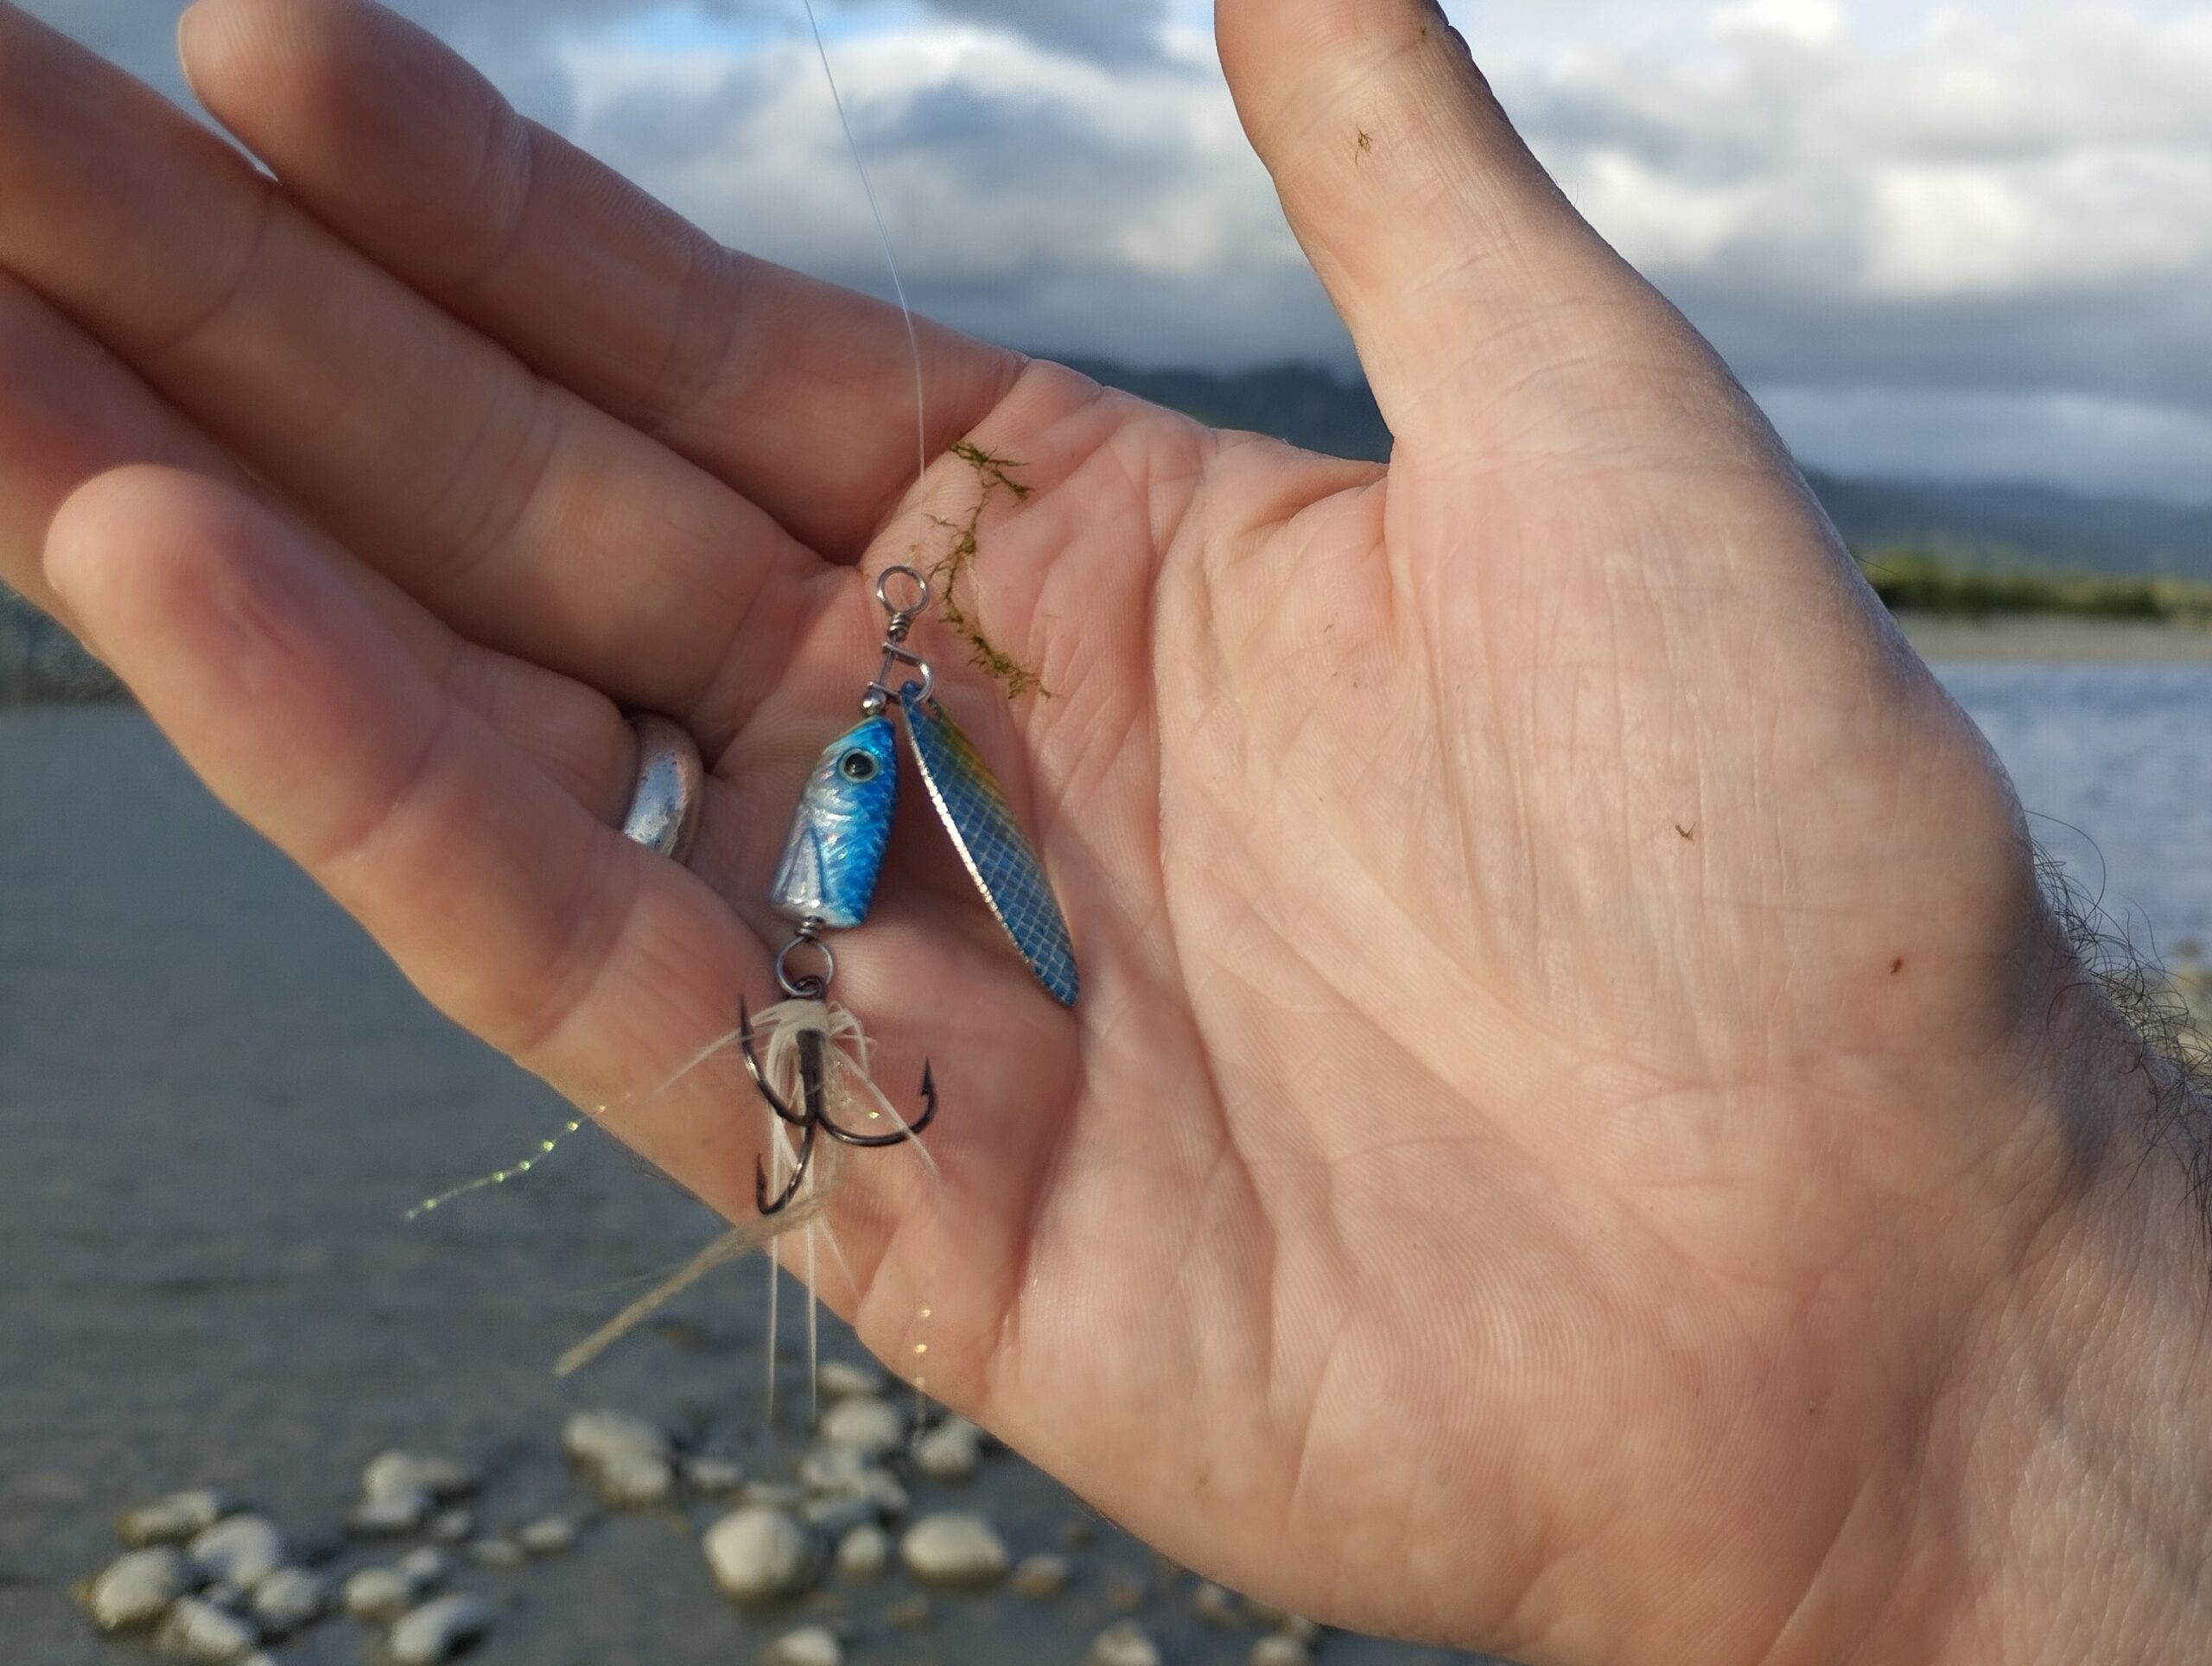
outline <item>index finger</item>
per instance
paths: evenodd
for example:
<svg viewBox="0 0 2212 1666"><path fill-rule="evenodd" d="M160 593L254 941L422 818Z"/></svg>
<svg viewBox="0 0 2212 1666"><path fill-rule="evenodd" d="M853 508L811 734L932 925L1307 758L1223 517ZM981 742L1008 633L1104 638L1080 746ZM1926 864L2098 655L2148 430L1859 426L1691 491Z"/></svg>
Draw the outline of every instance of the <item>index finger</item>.
<svg viewBox="0 0 2212 1666"><path fill-rule="evenodd" d="M366 0L198 0L183 18L180 45L194 92L319 217L382 264L555 379L715 473L827 558L855 559L915 480L914 372L905 321L896 308L727 249L580 149L519 116L478 72L424 31ZM934 457L978 423L1008 389L1020 356L917 320L926 391L927 454Z"/></svg>

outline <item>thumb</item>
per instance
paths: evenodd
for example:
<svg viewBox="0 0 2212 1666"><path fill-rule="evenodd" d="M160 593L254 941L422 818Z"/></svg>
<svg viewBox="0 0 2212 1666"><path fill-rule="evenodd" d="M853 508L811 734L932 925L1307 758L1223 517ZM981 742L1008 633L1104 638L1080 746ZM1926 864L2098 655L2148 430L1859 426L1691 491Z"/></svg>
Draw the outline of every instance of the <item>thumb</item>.
<svg viewBox="0 0 2212 1666"><path fill-rule="evenodd" d="M1217 0L1217 28L1223 63L1249 137L1273 175L1288 219L1352 335L1385 416L1402 444L1471 443L1525 437L1558 415L1586 419L1597 413L1624 414L1618 354L1637 356L1648 369L1718 369L1686 324L1583 220L1514 130L1460 36L1433 0Z"/></svg>

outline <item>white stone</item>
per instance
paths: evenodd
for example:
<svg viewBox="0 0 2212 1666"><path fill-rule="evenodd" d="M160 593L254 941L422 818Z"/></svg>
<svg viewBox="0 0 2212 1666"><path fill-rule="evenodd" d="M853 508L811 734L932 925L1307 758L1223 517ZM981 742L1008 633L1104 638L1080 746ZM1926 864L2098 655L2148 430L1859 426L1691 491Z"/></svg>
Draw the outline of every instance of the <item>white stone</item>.
<svg viewBox="0 0 2212 1666"><path fill-rule="evenodd" d="M1084 1658L1085 1666L1161 1666L1162 1656L1157 1644L1136 1621L1128 1618L1109 1625L1096 1637Z"/></svg>
<svg viewBox="0 0 2212 1666"><path fill-rule="evenodd" d="M249 1588L288 1563L289 1556L281 1535L272 1522L258 1516L234 1516L203 1531L191 1542L188 1553L207 1580Z"/></svg>
<svg viewBox="0 0 2212 1666"><path fill-rule="evenodd" d="M476 1472L463 1464L444 1456L392 1451L379 1454L365 1467L360 1487L365 1497L391 1493L422 1492L442 1503L474 1493L480 1483Z"/></svg>
<svg viewBox="0 0 2212 1666"><path fill-rule="evenodd" d="M340 1591L340 1606L349 1616L372 1621L394 1620L410 1609L419 1596L410 1580L395 1567L375 1567L359 1570L346 1579Z"/></svg>
<svg viewBox="0 0 2212 1666"><path fill-rule="evenodd" d="M838 1541L835 1559L837 1570L846 1579L856 1580L873 1580L880 1577L888 1567L891 1553L891 1539L879 1525L869 1523L854 1527Z"/></svg>
<svg viewBox="0 0 2212 1666"><path fill-rule="evenodd" d="M853 1447L827 1445L809 1449L799 1463L799 1479L807 1491L817 1498L866 1499L880 1516L895 1518L905 1515L910 1504L906 1491L894 1476L872 1461L866 1453ZM756 1489L748 1489L747 1498L753 1500Z"/></svg>
<svg viewBox="0 0 2212 1666"><path fill-rule="evenodd" d="M790 1515L772 1509L749 1505L721 1518L705 1535L702 1548L719 1587L726 1594L741 1602L754 1602L795 1595L810 1587L819 1574L820 1556L818 1540Z"/></svg>
<svg viewBox="0 0 2212 1666"><path fill-rule="evenodd" d="M282 1637L312 1625L326 1611L330 1595L327 1581L314 1573L300 1567L286 1567L269 1574L254 1587L250 1598L251 1612L266 1636Z"/></svg>
<svg viewBox="0 0 2212 1666"><path fill-rule="evenodd" d="M513 1570L524 1565L526 1557L521 1546L511 1540L495 1537L479 1541L469 1548L469 1555L478 1566L501 1571Z"/></svg>
<svg viewBox="0 0 2212 1666"><path fill-rule="evenodd" d="M905 1440L906 1427L905 1415L893 1403L878 1396L856 1395L840 1399L831 1406L820 1422L820 1436L828 1445L850 1449L869 1459L880 1459L897 1451Z"/></svg>
<svg viewBox="0 0 2212 1666"><path fill-rule="evenodd" d="M879 1515L874 1504L864 1497L858 1496L810 1499L799 1510L802 1519L828 1540L836 1541L861 1526L876 1522Z"/></svg>
<svg viewBox="0 0 2212 1666"><path fill-rule="evenodd" d="M730 1459L710 1456L702 1456L687 1460L683 1466L683 1478L688 1485L701 1494L714 1497L734 1496L741 1490L745 1482L744 1472L740 1465Z"/></svg>
<svg viewBox="0 0 2212 1666"><path fill-rule="evenodd" d="M140 1546L186 1542L194 1537L236 1510L237 1505L228 1496L213 1489L196 1489L177 1492L130 1511L118 1524L118 1534L127 1545Z"/></svg>
<svg viewBox="0 0 2212 1666"><path fill-rule="evenodd" d="M818 1390L825 1399L836 1400L859 1395L872 1396L880 1395L887 1383L887 1374L874 1364L830 1359L821 1364L816 1377Z"/></svg>
<svg viewBox="0 0 2212 1666"><path fill-rule="evenodd" d="M388 1490L367 1495L349 1507L346 1518L348 1530L364 1537L395 1537L410 1534L423 1528L436 1508L434 1497L426 1490Z"/></svg>
<svg viewBox="0 0 2212 1666"><path fill-rule="evenodd" d="M671 1457L671 1445L665 1432L650 1422L626 1413L605 1409L580 1412L569 1418L563 1433L563 1448L573 1460L590 1467L600 1467L619 1456L644 1456L667 1462Z"/></svg>
<svg viewBox="0 0 2212 1666"><path fill-rule="evenodd" d="M459 1545L469 1540L474 1534L476 1523L474 1512L465 1509L451 1509L442 1512L432 1519L428 1529L430 1537L439 1544Z"/></svg>
<svg viewBox="0 0 2212 1666"><path fill-rule="evenodd" d="M156 1647L162 1652L189 1661L220 1666L240 1660L255 1650L260 1639L251 1622L188 1597L172 1606L155 1637Z"/></svg>
<svg viewBox="0 0 2212 1666"><path fill-rule="evenodd" d="M195 1581L185 1557L173 1548L164 1546L136 1550L123 1555L97 1576L84 1591L84 1603L99 1629L110 1633L149 1628Z"/></svg>
<svg viewBox="0 0 2212 1666"><path fill-rule="evenodd" d="M578 1540L578 1530L575 1523L565 1517L550 1517L530 1523L518 1531L517 1539L521 1549L529 1555L542 1557L565 1554L574 1548Z"/></svg>
<svg viewBox="0 0 2212 1666"><path fill-rule="evenodd" d="M425 1546L410 1552L395 1563L395 1568L419 1595L439 1588L446 1580L450 1572L450 1561L446 1553L438 1548Z"/></svg>
<svg viewBox="0 0 2212 1666"><path fill-rule="evenodd" d="M1055 1598L1065 1593L1073 1580L1073 1565L1066 1556L1041 1552L1026 1558L1015 1567L1010 1581L1014 1589L1025 1597L1043 1599Z"/></svg>
<svg viewBox="0 0 2212 1666"><path fill-rule="evenodd" d="M913 1443L912 1456L916 1469L930 1479L949 1483L963 1482L973 1477L980 1465L982 1446L982 1432L969 1421L953 1416L918 1437Z"/></svg>
<svg viewBox="0 0 2212 1666"><path fill-rule="evenodd" d="M1003 1542L991 1524L980 1515L965 1512L944 1512L926 1517L908 1529L900 1544L901 1557L907 1569L918 1580L933 1585L972 1587L992 1585L1006 1575L1012 1560Z"/></svg>
<svg viewBox="0 0 2212 1666"><path fill-rule="evenodd" d="M826 1626L810 1625L785 1633L762 1652L772 1666L843 1666L843 1648L836 1634Z"/></svg>
<svg viewBox="0 0 2212 1666"><path fill-rule="evenodd" d="M1264 1636L1255 1641L1248 1656L1248 1666L1311 1666L1312 1654L1306 1644L1294 1637L1277 1632Z"/></svg>
<svg viewBox="0 0 2212 1666"><path fill-rule="evenodd" d="M1323 1629L1315 1622L1302 1616L1285 1613L1277 1622L1276 1630L1282 1635L1310 1646L1319 1642Z"/></svg>
<svg viewBox="0 0 2212 1666"><path fill-rule="evenodd" d="M676 1472L669 1459L640 1452L617 1452L588 1466L594 1491L605 1504L617 1509L647 1508L667 1501L675 1492Z"/></svg>
<svg viewBox="0 0 2212 1666"><path fill-rule="evenodd" d="M393 1625L386 1639L386 1651L394 1666L439 1666L488 1633L493 1618L490 1607L482 1599L471 1594L459 1593L439 1598L406 1614Z"/></svg>
<svg viewBox="0 0 2212 1666"><path fill-rule="evenodd" d="M1210 1624L1224 1628L1238 1628L1243 1624L1245 1616L1237 1599L1223 1587L1211 1582L1200 1582L1192 1593L1192 1606L1198 1617Z"/></svg>

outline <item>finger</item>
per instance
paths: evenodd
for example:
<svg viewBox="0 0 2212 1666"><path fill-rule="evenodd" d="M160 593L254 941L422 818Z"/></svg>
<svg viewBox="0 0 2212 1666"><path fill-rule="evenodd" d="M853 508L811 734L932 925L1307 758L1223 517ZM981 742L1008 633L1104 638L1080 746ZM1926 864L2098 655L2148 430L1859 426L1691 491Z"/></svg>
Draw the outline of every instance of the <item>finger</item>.
<svg viewBox="0 0 2212 1666"><path fill-rule="evenodd" d="M914 478L913 377L906 327L897 309L724 248L575 147L519 117L479 73L427 33L366 0L200 0L184 16L180 44L194 92L315 213L378 260L543 371L720 475L816 550L851 556L881 525ZM931 456L970 429L1005 393L1019 357L923 322Z"/></svg>
<svg viewBox="0 0 2212 1666"><path fill-rule="evenodd" d="M73 610L48 580L41 557L54 519L79 486L126 465L151 464L187 470L251 494L263 489L114 359L21 285L0 274L0 578L75 629ZM627 727L604 696L529 663L470 647L391 586L351 563L333 567L448 693L479 715L594 814L609 819L626 806L632 747Z"/></svg>
<svg viewBox="0 0 2212 1666"><path fill-rule="evenodd" d="M56 302L311 517L473 639L570 673L628 702L685 714L713 691L736 710L774 679L813 560L766 515L702 472L525 367L319 226L226 146L117 70L11 9L0 5L0 262Z"/></svg>
<svg viewBox="0 0 2212 1666"><path fill-rule="evenodd" d="M1550 412L1602 442L1642 423L1637 388L1681 390L1683 373L1726 379L1687 324L1615 255L1566 200L1513 130L1459 35L1432 0L1221 0L1215 10L1223 61L1249 137L1273 175L1290 222L1351 333L1390 428L1401 441L1548 445Z"/></svg>
<svg viewBox="0 0 2212 1666"><path fill-rule="evenodd" d="M728 1026L736 995L761 969L758 945L692 875L598 823L450 694L302 535L240 494L176 471L137 467L104 476L78 492L55 520L46 558L55 587L184 756L232 807L298 862L373 933L435 1003L592 1108L613 1105L614 1129L722 1207L748 1206L750 1151L731 1152L732 1118L701 1095L639 1105L634 1091Z"/></svg>

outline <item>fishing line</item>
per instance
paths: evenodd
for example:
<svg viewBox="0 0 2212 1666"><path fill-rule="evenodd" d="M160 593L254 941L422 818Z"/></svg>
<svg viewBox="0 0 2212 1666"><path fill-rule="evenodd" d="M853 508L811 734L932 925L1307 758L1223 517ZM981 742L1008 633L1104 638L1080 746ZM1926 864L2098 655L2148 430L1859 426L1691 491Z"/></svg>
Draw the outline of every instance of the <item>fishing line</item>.
<svg viewBox="0 0 2212 1666"><path fill-rule="evenodd" d="M824 35L812 0L802 0L816 49L874 224L906 328L914 375L916 406L917 489L928 472L928 440L925 403L925 378L917 324L904 287L899 268L865 160L827 49Z"/></svg>

